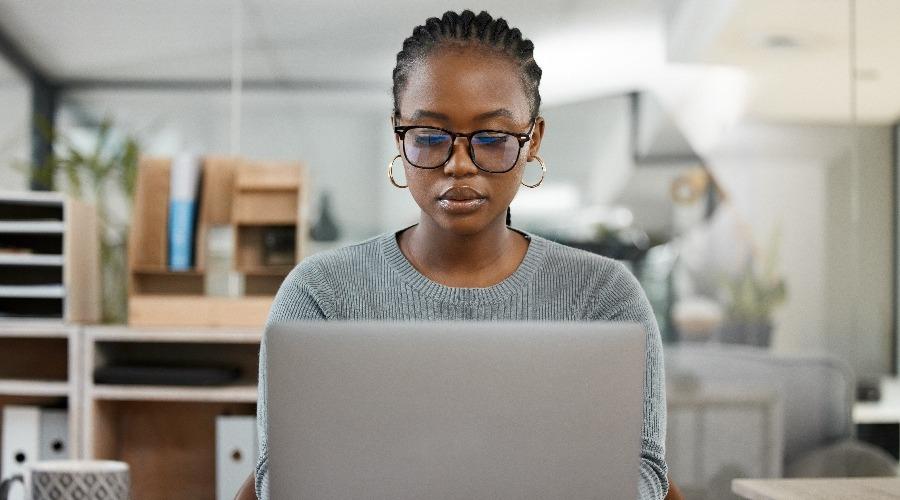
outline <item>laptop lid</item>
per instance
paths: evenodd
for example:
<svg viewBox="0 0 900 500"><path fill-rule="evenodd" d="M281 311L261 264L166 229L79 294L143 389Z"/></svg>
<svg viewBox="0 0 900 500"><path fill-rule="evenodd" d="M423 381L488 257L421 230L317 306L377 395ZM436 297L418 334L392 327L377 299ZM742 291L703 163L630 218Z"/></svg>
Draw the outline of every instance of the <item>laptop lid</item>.
<svg viewBox="0 0 900 500"><path fill-rule="evenodd" d="M300 322L275 325L267 331L269 481L271 498L338 499L538 499L637 498L642 414L645 334L638 324L617 323L453 322Z"/></svg>

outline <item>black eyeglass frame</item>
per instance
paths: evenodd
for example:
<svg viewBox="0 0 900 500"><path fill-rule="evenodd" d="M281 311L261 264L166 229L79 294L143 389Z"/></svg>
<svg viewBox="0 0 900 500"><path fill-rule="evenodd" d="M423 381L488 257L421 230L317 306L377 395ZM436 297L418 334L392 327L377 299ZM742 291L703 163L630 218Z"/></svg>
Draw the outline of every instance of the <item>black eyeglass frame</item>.
<svg viewBox="0 0 900 500"><path fill-rule="evenodd" d="M467 133L461 133L452 131L438 127L417 125L409 126L395 126L394 131L403 145L402 150L404 159L416 168L427 169L431 170L445 166L453 154L453 146L457 138L464 136L467 140L469 156L475 166L480 170L489 173L505 173L511 171L516 165L521 154L521 151L524 145L531 140L531 136L536 120L533 120L527 132L525 133L518 133L502 130L486 129L478 130ZM408 159L405 149L405 135L408 131L415 129L426 129L442 131L448 134L452 137L447 156L443 162L436 166L432 167L424 167L417 165ZM479 165L475 158L474 149L472 145L472 138L477 134L486 132L499 133L511 136L519 142L516 159L512 163L510 167L503 171L488 170Z"/></svg>

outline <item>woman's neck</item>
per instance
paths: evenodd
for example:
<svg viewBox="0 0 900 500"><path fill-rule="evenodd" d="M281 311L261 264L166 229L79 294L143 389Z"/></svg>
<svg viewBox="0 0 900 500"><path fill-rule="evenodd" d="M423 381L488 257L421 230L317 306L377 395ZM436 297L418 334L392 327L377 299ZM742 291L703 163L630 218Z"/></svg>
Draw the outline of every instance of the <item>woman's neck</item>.
<svg viewBox="0 0 900 500"><path fill-rule="evenodd" d="M469 235L461 235L445 231L429 219L423 218L418 225L412 227L401 233L399 240L400 249L415 268L431 280L448 286L473 288L490 286L500 282L515 272L527 252L528 242L521 234L510 229L500 220L477 233Z"/></svg>

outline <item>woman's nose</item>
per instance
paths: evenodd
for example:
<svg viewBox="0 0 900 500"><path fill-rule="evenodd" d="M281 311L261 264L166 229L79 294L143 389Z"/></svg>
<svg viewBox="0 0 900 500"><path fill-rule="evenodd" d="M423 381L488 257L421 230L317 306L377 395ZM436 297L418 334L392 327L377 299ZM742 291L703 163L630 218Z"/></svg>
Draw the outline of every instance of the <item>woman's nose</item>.
<svg viewBox="0 0 900 500"><path fill-rule="evenodd" d="M444 166L444 173L449 176L458 177L476 174L478 170L470 157L467 138L462 137L456 137L451 148L451 153L450 157Z"/></svg>

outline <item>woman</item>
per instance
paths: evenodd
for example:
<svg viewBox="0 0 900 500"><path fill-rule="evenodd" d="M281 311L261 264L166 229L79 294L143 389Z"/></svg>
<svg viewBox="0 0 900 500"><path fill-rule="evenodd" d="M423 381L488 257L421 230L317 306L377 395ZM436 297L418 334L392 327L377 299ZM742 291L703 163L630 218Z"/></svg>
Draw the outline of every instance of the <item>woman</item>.
<svg viewBox="0 0 900 500"><path fill-rule="evenodd" d="M394 161L388 169L389 181L399 188L408 189L421 210L419 224L394 233L388 233L355 245L308 257L291 272L276 295L269 322L298 319L485 320L610 320L642 322L648 333L640 474L641 498L664 498L668 487L664 457L665 402L660 337L650 306L636 280L619 262L572 249L509 227L508 208L520 185L535 187L543 180L544 166L538 154L546 123L539 115L541 70L533 58L533 44L503 20L466 11L429 19L404 41L393 75L395 141L405 174L405 184L397 179ZM265 346L261 349L258 415L260 454L255 476L255 491L264 499L268 478L266 429ZM530 165L530 177L541 179L525 185L526 165ZM239 498L254 498L249 483Z"/></svg>

